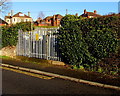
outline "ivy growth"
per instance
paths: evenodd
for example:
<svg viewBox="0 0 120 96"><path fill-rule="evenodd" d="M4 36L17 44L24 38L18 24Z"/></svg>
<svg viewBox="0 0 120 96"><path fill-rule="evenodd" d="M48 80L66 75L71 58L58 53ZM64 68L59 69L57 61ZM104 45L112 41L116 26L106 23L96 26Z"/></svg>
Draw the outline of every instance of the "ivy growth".
<svg viewBox="0 0 120 96"><path fill-rule="evenodd" d="M109 54L116 51L118 46L117 28L119 26L117 26L111 22L113 22L117 21L119 17L117 16L113 16L94 18L89 18L91 19L86 18L86 19L84 18L72 15L66 15L61 21L61 26L59 30L58 38L59 50L61 54L60 54L63 61L69 64L78 66L79 67L82 65L86 67L91 67L93 66L101 59L109 56ZM116 30L116 33L115 31Z"/></svg>
<svg viewBox="0 0 120 96"><path fill-rule="evenodd" d="M20 22L22 23L18 23L14 25L9 26L5 26L1 27L2 39L2 45L1 43L2 47L0 48L8 46L14 46L12 45L16 46L18 38L18 30L29 31L34 30L34 28L32 24L30 23L32 22Z"/></svg>

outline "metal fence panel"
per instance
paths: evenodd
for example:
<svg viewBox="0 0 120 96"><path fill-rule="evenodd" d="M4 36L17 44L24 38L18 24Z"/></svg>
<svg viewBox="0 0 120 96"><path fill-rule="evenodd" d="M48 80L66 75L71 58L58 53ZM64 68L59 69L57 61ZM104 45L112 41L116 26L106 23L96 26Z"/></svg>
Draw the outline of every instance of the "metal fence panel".
<svg viewBox="0 0 120 96"><path fill-rule="evenodd" d="M28 32L24 32L20 30L18 33L18 38L17 51L17 55L21 56L34 57L43 59L52 60L58 60L60 61L59 53L57 49L58 48L56 40L57 38L56 34L55 36L54 33L57 33L57 29L59 28L42 28L32 31Z"/></svg>

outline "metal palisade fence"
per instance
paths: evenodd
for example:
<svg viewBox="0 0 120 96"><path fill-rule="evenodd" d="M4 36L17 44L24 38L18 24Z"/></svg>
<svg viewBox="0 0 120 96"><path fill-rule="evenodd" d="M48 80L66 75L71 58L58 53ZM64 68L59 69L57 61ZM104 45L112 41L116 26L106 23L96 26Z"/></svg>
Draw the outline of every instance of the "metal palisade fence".
<svg viewBox="0 0 120 96"><path fill-rule="evenodd" d="M55 35L58 31L57 32L58 28L40 28L33 31L25 32L24 32L20 30L19 29L18 36L17 52L18 57L19 56L23 56L32 57L44 59L50 60L54 60L61 61L59 55L59 51L56 49L58 49L57 42L57 35Z"/></svg>

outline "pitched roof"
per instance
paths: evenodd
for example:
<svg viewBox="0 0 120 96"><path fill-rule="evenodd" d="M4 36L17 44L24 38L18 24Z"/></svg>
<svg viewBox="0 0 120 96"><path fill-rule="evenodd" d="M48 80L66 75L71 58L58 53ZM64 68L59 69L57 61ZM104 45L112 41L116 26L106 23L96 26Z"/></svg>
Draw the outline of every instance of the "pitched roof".
<svg viewBox="0 0 120 96"><path fill-rule="evenodd" d="M88 16L93 16L98 17L96 16L101 16L101 15L93 13L94 12L87 12Z"/></svg>
<svg viewBox="0 0 120 96"><path fill-rule="evenodd" d="M36 20L42 20L42 18L40 17Z"/></svg>
<svg viewBox="0 0 120 96"><path fill-rule="evenodd" d="M0 24L9 24L3 20L0 18Z"/></svg>
<svg viewBox="0 0 120 96"><path fill-rule="evenodd" d="M12 16L12 17L16 17L25 18L31 18L31 17L26 15L21 12L18 12L18 13Z"/></svg>
<svg viewBox="0 0 120 96"><path fill-rule="evenodd" d="M9 18L10 20L11 16L5 16L5 18Z"/></svg>
<svg viewBox="0 0 120 96"><path fill-rule="evenodd" d="M49 16L44 19L51 19L55 16L55 18L62 18L63 16L59 14L55 14L57 15L51 16Z"/></svg>
<svg viewBox="0 0 120 96"><path fill-rule="evenodd" d="M55 17L58 18L63 18L63 16L59 14L56 14Z"/></svg>
<svg viewBox="0 0 120 96"><path fill-rule="evenodd" d="M49 16L44 19L49 19L53 18L53 16Z"/></svg>
<svg viewBox="0 0 120 96"><path fill-rule="evenodd" d="M112 14L108 15L104 15L101 17L106 17L115 16L119 16L120 18L120 14Z"/></svg>
<svg viewBox="0 0 120 96"><path fill-rule="evenodd" d="M84 14L80 15L84 17L91 16L97 17L102 16L93 12L86 12L86 14L82 13Z"/></svg>

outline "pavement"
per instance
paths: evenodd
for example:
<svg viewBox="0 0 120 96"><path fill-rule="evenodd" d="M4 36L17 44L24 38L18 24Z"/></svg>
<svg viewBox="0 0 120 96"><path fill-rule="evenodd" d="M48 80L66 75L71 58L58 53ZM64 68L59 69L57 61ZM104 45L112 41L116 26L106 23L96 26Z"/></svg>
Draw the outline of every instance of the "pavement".
<svg viewBox="0 0 120 96"><path fill-rule="evenodd" d="M38 64L28 63L18 61L12 60L3 59L2 62L2 63L9 64L9 66L14 65L11 67L17 68L15 69L25 70L33 72L47 75L55 77L58 77L64 79L71 80L73 81L82 83L91 85L98 86L104 88L108 88L118 90L120 91L120 87L115 85L119 85L119 80L116 80L116 83L113 82L111 85L112 80L111 82L112 79L114 81L115 79L106 78L107 79L103 78L99 78L99 77L98 74L88 73L84 72L82 73L78 71L73 70L62 67L62 68L59 66L50 67L52 66L47 67L43 67ZM99 83L97 82L100 81ZM98 78L96 78L97 76ZM108 79L110 80L107 80ZM103 82L105 83L102 83Z"/></svg>

